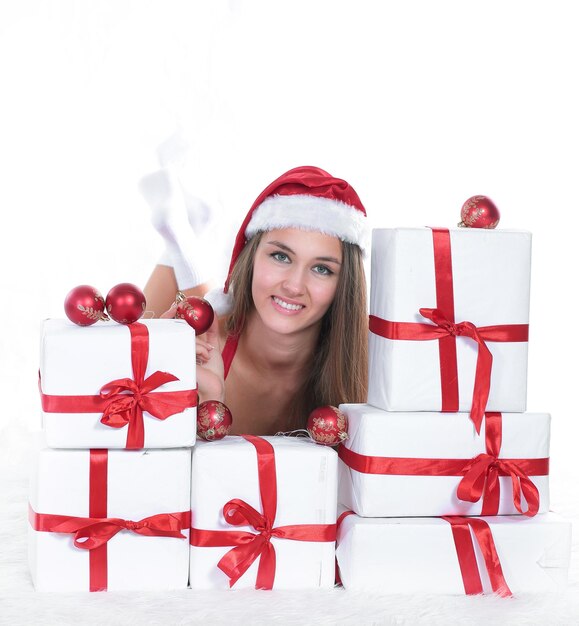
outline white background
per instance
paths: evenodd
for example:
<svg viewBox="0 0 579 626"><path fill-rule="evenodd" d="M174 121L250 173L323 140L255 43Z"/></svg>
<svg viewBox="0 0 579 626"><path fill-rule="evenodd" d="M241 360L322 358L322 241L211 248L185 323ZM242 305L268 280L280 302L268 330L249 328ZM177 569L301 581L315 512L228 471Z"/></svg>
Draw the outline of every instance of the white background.
<svg viewBox="0 0 579 626"><path fill-rule="evenodd" d="M573 1L532 1L288 1L4 0L0 5L0 317L1 443L3 454L19 441L20 430L39 427L36 381L39 320L63 315L62 302L69 289L80 283L93 284L104 293L116 283L130 281L143 286L163 246L149 222L150 211L136 189L140 177L158 167L156 147L179 128L192 140L194 150L186 185L232 218L219 244L228 249L232 233L258 192L283 171L298 164L316 164L354 184L375 226L456 225L462 203L472 194L488 194L502 210L501 227L530 229L534 234L528 409L552 412L552 472L553 508L564 513L575 505L558 495L579 476L574 459L579 434L576 397L579 348L575 294L577 283L579 97L577 92L579 47Z"/></svg>

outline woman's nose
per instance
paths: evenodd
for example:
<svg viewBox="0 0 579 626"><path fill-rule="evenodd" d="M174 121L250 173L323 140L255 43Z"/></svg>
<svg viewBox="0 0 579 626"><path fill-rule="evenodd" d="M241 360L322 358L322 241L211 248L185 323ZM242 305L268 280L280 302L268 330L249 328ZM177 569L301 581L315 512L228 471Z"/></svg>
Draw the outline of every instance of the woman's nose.
<svg viewBox="0 0 579 626"><path fill-rule="evenodd" d="M296 267L290 270L282 283L282 286L288 295L296 296L302 294L305 289L305 283L304 270Z"/></svg>

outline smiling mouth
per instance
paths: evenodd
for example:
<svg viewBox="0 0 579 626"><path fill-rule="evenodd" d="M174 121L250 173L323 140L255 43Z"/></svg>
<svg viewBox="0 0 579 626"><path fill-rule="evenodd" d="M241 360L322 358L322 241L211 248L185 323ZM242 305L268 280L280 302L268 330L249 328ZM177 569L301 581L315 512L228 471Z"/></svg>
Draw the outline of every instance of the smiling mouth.
<svg viewBox="0 0 579 626"><path fill-rule="evenodd" d="M275 296L272 296L274 303L286 310L291 311L297 311L303 309L305 305L295 304L291 304Z"/></svg>

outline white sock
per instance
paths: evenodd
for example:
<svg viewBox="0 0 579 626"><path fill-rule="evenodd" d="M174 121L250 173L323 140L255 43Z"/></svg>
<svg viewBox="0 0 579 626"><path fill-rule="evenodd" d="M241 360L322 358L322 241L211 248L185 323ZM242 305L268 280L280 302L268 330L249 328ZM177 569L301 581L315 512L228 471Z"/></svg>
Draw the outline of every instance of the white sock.
<svg viewBox="0 0 579 626"><path fill-rule="evenodd" d="M187 204L180 184L176 176L170 169L165 168L143 177L139 183L139 189L152 210L152 221L155 228L164 239L166 248L158 264L173 266L178 287L182 291L208 281L212 264L207 256L209 247L199 234L211 216L211 209L200 200L190 196ZM197 225L198 230L191 225Z"/></svg>

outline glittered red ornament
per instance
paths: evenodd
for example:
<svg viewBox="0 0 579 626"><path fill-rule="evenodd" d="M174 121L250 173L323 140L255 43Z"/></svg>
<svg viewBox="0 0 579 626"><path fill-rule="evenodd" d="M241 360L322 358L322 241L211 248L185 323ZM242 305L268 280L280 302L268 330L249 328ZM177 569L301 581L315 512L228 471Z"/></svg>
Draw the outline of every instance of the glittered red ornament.
<svg viewBox="0 0 579 626"><path fill-rule="evenodd" d="M141 318L145 310L146 302L143 292L136 286L130 283L122 283L113 287L108 293L106 299L106 309L111 318L119 323L126 324L130 324Z"/></svg>
<svg viewBox="0 0 579 626"><path fill-rule="evenodd" d="M175 317L181 319L185 319L190 326L194 329L197 335L201 335L207 331L212 325L214 318L214 311L210 303L206 300L202 298L193 296L186 297L182 292L178 292L176 300L177 304L177 308Z"/></svg>
<svg viewBox="0 0 579 626"><path fill-rule="evenodd" d="M232 414L226 405L218 401L210 400L200 403L197 410L197 436L207 441L219 440L226 436L230 431L232 423Z"/></svg>
<svg viewBox="0 0 579 626"><path fill-rule="evenodd" d="M334 406L326 405L313 410L308 419L306 428L313 439L318 443L333 446L340 443L348 438L348 423L346 415Z"/></svg>
<svg viewBox="0 0 579 626"><path fill-rule="evenodd" d="M67 295L64 302L65 315L73 322L81 326L86 326L91 325L102 319L107 320L108 318L104 312L105 306L105 300L99 291L95 288L89 285L79 285L71 290Z"/></svg>
<svg viewBox="0 0 579 626"><path fill-rule="evenodd" d="M494 229L498 225L500 218L500 214L498 209L491 199L482 195L478 195L470 198L464 203L461 209L461 221L458 226L475 228Z"/></svg>

